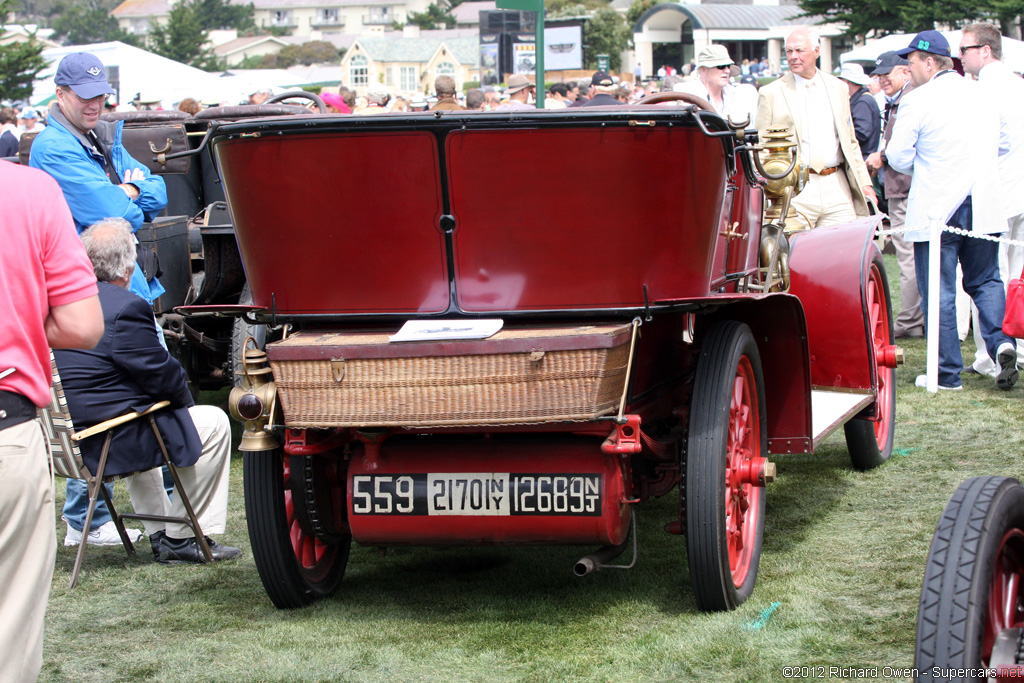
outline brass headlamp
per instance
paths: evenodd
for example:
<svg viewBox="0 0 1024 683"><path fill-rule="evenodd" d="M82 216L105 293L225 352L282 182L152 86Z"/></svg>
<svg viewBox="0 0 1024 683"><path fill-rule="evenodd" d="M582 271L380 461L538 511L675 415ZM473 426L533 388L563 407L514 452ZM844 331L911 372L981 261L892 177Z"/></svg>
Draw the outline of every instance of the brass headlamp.
<svg viewBox="0 0 1024 683"><path fill-rule="evenodd" d="M267 353L257 348L249 348L249 341L253 339L248 337L242 356L242 383L231 390L228 401L229 411L232 417L244 424L244 430L238 447L240 451L256 451L271 450L280 447L269 426L276 408L276 385L273 380L272 371L267 362Z"/></svg>
<svg viewBox="0 0 1024 683"><path fill-rule="evenodd" d="M764 140L761 146L768 153L762 161L756 154L754 160L759 172L766 178L765 194L770 204L765 211L764 219L766 223L772 223L784 227L787 233L804 228L802 224L794 220L797 216L791 205L792 197L804 189L809 177L809 169L801 164L799 160L792 151L796 144L791 138L792 132L787 128L769 128L764 135Z"/></svg>

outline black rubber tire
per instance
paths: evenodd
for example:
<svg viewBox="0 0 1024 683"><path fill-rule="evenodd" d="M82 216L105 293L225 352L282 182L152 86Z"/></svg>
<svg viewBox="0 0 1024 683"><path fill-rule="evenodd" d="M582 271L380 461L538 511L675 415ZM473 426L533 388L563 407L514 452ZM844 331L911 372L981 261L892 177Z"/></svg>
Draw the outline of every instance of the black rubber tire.
<svg viewBox="0 0 1024 683"><path fill-rule="evenodd" d="M287 517L282 449L272 451L244 452L243 459L244 494L248 529L254 561L267 594L278 608L285 609L302 607L333 594L341 583L347 564L351 546L350 536L328 550L320 564L313 571L302 568L291 544L289 521Z"/></svg>
<svg viewBox="0 0 1024 683"><path fill-rule="evenodd" d="M914 665L919 673L918 681L947 680L988 680L984 677L952 678L933 675L933 668L948 669L980 668L984 666L983 638L989 610L989 596L996 558L1004 535L1012 529L1024 529L1024 488L1016 479L998 476L970 478L960 485L947 504L938 523L930 546L920 600Z"/></svg>
<svg viewBox="0 0 1024 683"><path fill-rule="evenodd" d="M247 338L252 337L255 341L258 349L264 349L267 341L267 326L262 324L254 325L247 323L243 318L236 318L233 322L230 350L230 358L233 386L240 386L242 382L242 355ZM248 283L245 283L238 301L239 305L251 305L253 301Z"/></svg>
<svg viewBox="0 0 1024 683"><path fill-rule="evenodd" d="M756 342L748 326L735 321L721 321L713 324L702 343L691 402L686 467L686 529L689 571L698 608L703 611L722 611L735 609L751 595L756 581L762 541L766 497L763 489L758 493L757 514L749 568L741 585L736 585L731 572L727 533L726 494L726 462L733 386L742 356L748 358L754 376L760 433L760 451L753 456L764 456L767 452L767 437L763 375Z"/></svg>
<svg viewBox="0 0 1024 683"><path fill-rule="evenodd" d="M876 423L869 419L851 419L843 425L848 450L853 468L863 471L873 469L887 462L891 457L894 441L896 413L896 368L878 366L876 370L880 386L878 407L883 413L888 425L884 439L880 442L875 428ZM877 283L881 290L875 294L882 296L886 318L887 337L882 341L887 345L895 341L894 316L892 310L890 292L884 264L880 255L876 254L871 264L877 270L878 278ZM865 307L870 306L867 290L871 283L866 281L863 285L865 289L862 298ZM869 328L868 333L872 335L870 311L865 310ZM866 280L872 279L870 272Z"/></svg>

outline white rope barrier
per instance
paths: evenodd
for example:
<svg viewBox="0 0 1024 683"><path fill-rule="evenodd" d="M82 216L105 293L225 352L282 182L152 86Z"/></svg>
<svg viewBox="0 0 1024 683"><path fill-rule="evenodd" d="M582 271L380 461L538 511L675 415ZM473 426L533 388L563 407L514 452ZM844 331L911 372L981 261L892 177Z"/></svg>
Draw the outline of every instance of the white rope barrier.
<svg viewBox="0 0 1024 683"><path fill-rule="evenodd" d="M929 302L926 324L927 349L926 358L926 390L931 393L938 393L938 348L940 311L940 275L941 233L945 232L1024 248L1024 241L993 235L976 233L947 225L935 221L929 224L928 298ZM876 230L876 238L902 234L909 231L904 229ZM911 231L920 232L921 227Z"/></svg>

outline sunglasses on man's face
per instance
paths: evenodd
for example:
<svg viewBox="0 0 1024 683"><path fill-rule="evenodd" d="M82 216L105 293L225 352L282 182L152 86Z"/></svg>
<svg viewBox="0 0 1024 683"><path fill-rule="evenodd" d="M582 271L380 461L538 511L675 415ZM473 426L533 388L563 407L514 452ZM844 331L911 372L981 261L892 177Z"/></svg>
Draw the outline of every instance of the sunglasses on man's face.
<svg viewBox="0 0 1024 683"><path fill-rule="evenodd" d="M713 68L716 68L720 70L728 70L730 69L732 65L730 64L726 64L728 65L719 65Z"/></svg>
<svg viewBox="0 0 1024 683"><path fill-rule="evenodd" d="M961 56L965 55L970 49L979 49L985 46L983 45L970 45L968 46L960 46L959 51Z"/></svg>

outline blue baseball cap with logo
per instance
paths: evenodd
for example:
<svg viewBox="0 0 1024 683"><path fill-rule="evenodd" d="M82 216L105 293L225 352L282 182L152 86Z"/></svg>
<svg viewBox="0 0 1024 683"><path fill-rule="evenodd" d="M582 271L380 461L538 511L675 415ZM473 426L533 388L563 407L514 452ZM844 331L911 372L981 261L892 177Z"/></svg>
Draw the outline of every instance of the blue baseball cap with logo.
<svg viewBox="0 0 1024 683"><path fill-rule="evenodd" d="M913 39L907 48L896 51L897 55L904 58L913 52L920 51L947 57L952 57L949 44L945 37L939 31L933 30L919 32Z"/></svg>
<svg viewBox="0 0 1024 683"><path fill-rule="evenodd" d="M55 84L59 86L68 86L80 97L84 99L92 99L101 95L116 94L106 80L106 73L103 63L94 55L80 52L66 55L59 64L54 79Z"/></svg>

